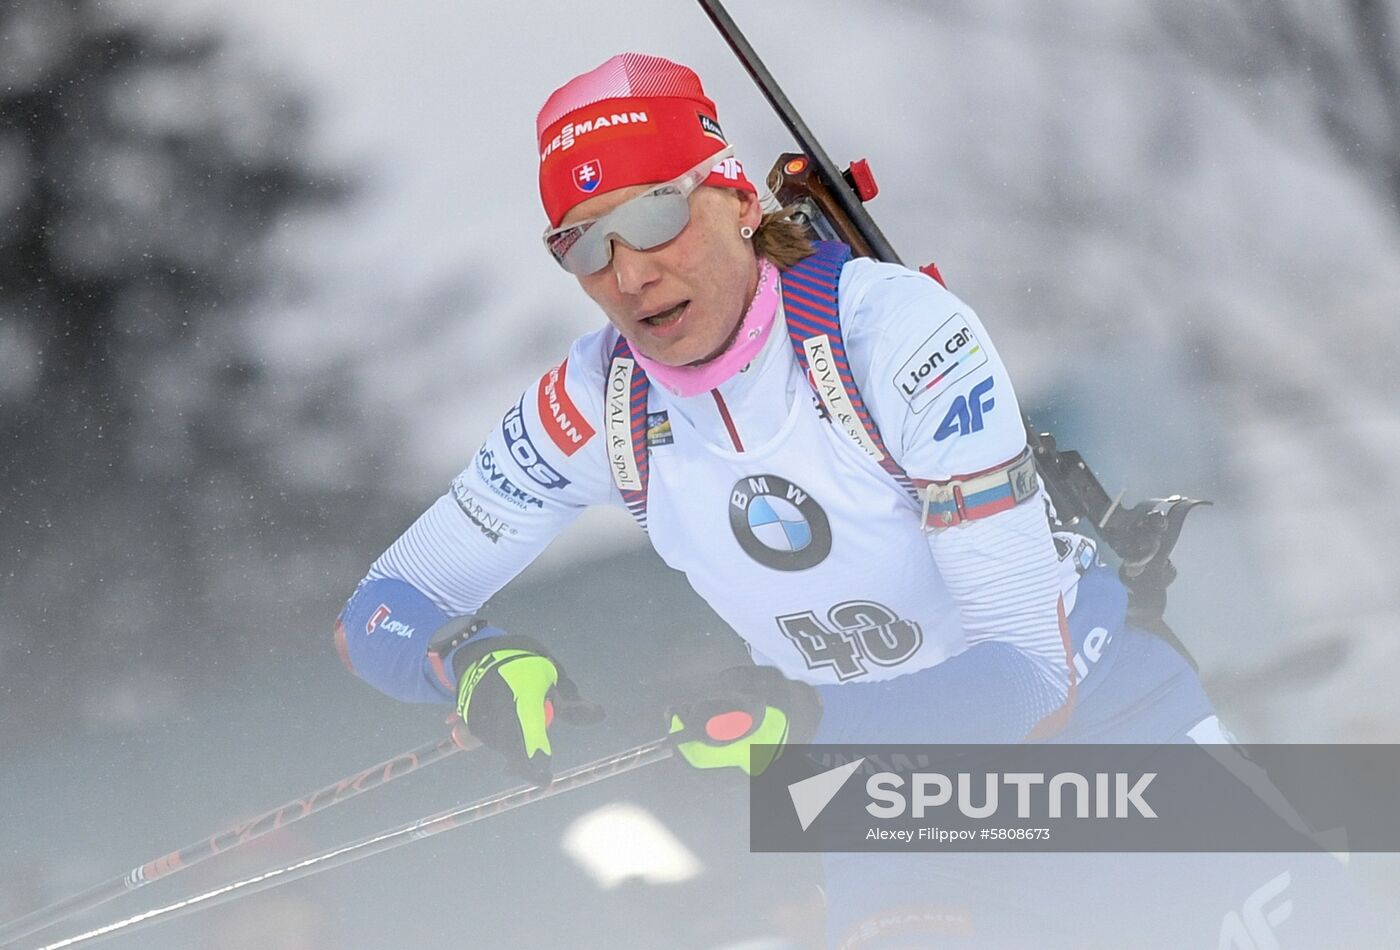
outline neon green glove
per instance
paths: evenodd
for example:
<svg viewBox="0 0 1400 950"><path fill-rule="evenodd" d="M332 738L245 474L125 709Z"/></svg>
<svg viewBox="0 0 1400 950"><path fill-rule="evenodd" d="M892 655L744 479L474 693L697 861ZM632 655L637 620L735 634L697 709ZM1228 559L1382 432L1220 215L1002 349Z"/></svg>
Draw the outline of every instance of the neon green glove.
<svg viewBox="0 0 1400 950"><path fill-rule="evenodd" d="M578 689L559 664L539 644L527 637L507 635L487 637L475 644L470 642L453 656L453 666L458 675L457 711L467 731L482 743L504 754L509 768L536 784L548 784L551 778L552 747L549 732L557 711L562 719L584 725L602 719L601 708L581 700Z"/></svg>
<svg viewBox="0 0 1400 950"><path fill-rule="evenodd" d="M772 667L747 666L733 668L694 684L689 691L695 696L668 710L669 730L678 752L691 766L701 769L736 767L748 775L761 774L780 754L787 743L809 741L822 710L817 692L811 685L786 679Z"/></svg>

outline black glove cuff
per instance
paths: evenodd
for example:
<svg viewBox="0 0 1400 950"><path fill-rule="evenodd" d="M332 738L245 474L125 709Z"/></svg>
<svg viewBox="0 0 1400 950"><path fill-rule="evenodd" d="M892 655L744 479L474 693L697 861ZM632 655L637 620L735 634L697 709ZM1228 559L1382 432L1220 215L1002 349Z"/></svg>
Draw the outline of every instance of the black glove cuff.
<svg viewBox="0 0 1400 950"><path fill-rule="evenodd" d="M822 708L819 693L809 684L789 679L773 667L750 665L736 667L696 679L680 691L679 702L672 708L672 712L688 711L708 716L727 709L740 709L759 715L763 706L772 706L782 710L789 719L789 742L802 743L810 741L821 718Z"/></svg>
<svg viewBox="0 0 1400 950"><path fill-rule="evenodd" d="M486 637L475 640L467 639L452 656L453 676L460 682L462 676L469 667L491 651L502 649L522 649L550 659L554 659L542 645L528 636L507 634ZM489 625L483 622L477 630Z"/></svg>

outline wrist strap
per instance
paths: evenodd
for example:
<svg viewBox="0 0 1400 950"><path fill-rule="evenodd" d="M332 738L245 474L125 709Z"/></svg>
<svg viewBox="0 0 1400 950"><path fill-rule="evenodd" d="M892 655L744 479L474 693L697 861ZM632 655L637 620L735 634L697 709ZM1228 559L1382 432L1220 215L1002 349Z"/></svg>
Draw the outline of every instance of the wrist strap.
<svg viewBox="0 0 1400 950"><path fill-rule="evenodd" d="M428 659L436 676L445 687L455 692L459 683L452 667L452 658L456 651L472 637L492 625L485 619L480 617L462 618L446 625L436 636L441 637L429 645Z"/></svg>

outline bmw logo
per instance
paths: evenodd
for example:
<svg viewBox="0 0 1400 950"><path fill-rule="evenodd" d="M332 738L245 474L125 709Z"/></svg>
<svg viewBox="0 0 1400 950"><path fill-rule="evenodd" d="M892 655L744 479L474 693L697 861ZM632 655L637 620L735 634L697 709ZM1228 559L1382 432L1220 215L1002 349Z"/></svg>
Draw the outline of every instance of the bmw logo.
<svg viewBox="0 0 1400 950"><path fill-rule="evenodd" d="M808 569L822 562L831 553L832 537L828 518L819 504L800 487L778 476L766 474L743 478L733 486L729 504L729 520L734 536L746 554L762 565L776 570L795 571Z"/></svg>

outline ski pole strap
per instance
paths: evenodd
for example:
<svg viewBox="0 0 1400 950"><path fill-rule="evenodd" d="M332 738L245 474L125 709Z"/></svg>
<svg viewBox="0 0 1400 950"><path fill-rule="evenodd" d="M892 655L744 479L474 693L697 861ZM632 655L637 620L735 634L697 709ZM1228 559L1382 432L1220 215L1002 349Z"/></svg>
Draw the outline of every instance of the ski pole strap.
<svg viewBox="0 0 1400 950"><path fill-rule="evenodd" d="M939 530L1007 510L1035 495L1040 490L1034 459L1028 447L1014 459L988 470L945 481L918 481L918 496L922 503L922 525L925 530Z"/></svg>
<svg viewBox="0 0 1400 950"><path fill-rule="evenodd" d="M914 483L888 450L855 382L846 353L839 317L838 291L841 269L851 257L851 249L841 242L815 242L816 252L782 271L782 296L789 337L796 356L832 424L837 426L888 473L913 501L920 501Z"/></svg>

